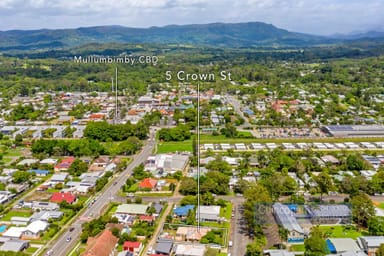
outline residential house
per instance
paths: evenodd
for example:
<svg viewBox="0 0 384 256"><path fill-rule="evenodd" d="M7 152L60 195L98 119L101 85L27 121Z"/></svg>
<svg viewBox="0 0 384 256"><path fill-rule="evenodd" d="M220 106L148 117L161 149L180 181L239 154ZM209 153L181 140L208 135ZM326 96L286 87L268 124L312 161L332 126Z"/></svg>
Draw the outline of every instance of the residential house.
<svg viewBox="0 0 384 256"><path fill-rule="evenodd" d="M41 176L43 177L47 176L50 172L47 170L42 170L36 169L34 170L28 170L29 173L33 173L37 176Z"/></svg>
<svg viewBox="0 0 384 256"><path fill-rule="evenodd" d="M142 190L154 190L156 188L157 184L157 180L150 178L145 178L144 180L139 183L139 188Z"/></svg>
<svg viewBox="0 0 384 256"><path fill-rule="evenodd" d="M150 206L149 204L122 204L120 205L119 205L115 213L116 214L137 215L136 216L142 215L146 215L146 213L148 209Z"/></svg>
<svg viewBox="0 0 384 256"><path fill-rule="evenodd" d="M1 237L13 239L17 239L21 238L22 234L25 230L25 227L11 227L1 235L3 236Z"/></svg>
<svg viewBox="0 0 384 256"><path fill-rule="evenodd" d="M139 221L146 222L150 224L153 224L155 220L155 217L154 216L146 215L143 215L139 216Z"/></svg>
<svg viewBox="0 0 384 256"><path fill-rule="evenodd" d="M134 253L134 255L139 255L144 246L143 245L141 242L137 242L125 241L123 245L123 249L124 251L128 251Z"/></svg>
<svg viewBox="0 0 384 256"><path fill-rule="evenodd" d="M0 247L0 251L7 251L16 252L20 252L29 247L29 241L22 240L16 239L11 239L9 240L4 242L4 244Z"/></svg>
<svg viewBox="0 0 384 256"><path fill-rule="evenodd" d="M94 171L104 171L107 166L108 165L110 161L109 157L105 157L101 156L99 157L93 161L89 168L89 171L93 172Z"/></svg>
<svg viewBox="0 0 384 256"><path fill-rule="evenodd" d="M181 241L196 242L200 241L202 237L206 235L211 229L207 227L201 227L198 231L196 227L188 226L184 226L186 227L178 227L176 233L175 240L177 241Z"/></svg>
<svg viewBox="0 0 384 256"><path fill-rule="evenodd" d="M55 192L51 197L50 201L56 203L60 203L64 201L65 201L69 204L71 204L75 202L76 200L76 196L71 193L57 192Z"/></svg>
<svg viewBox="0 0 384 256"><path fill-rule="evenodd" d="M93 121L101 121L105 119L106 115L103 113L96 113L89 115L89 119Z"/></svg>
<svg viewBox="0 0 384 256"><path fill-rule="evenodd" d="M204 221L211 222L211 221L216 222L220 220L220 206L199 206L201 207L197 209L196 210L196 217L197 219L200 213L200 221ZM199 210L200 209L200 212Z"/></svg>
<svg viewBox="0 0 384 256"><path fill-rule="evenodd" d="M318 205L313 207L305 205L304 207L311 219L311 222L317 224L331 224L350 223L352 215L351 210L347 205L339 204L335 204L331 205Z"/></svg>
<svg viewBox="0 0 384 256"><path fill-rule="evenodd" d="M158 203L155 203L151 206L154 207L155 211L155 213L153 213L153 216L157 218L158 217L160 216L161 211L162 211L164 206L162 204Z"/></svg>
<svg viewBox="0 0 384 256"><path fill-rule="evenodd" d="M176 215L178 217L187 217L189 211L193 211L195 207L194 205L184 205L186 206L181 206L174 209L173 211L174 215Z"/></svg>
<svg viewBox="0 0 384 256"><path fill-rule="evenodd" d="M64 184L65 182L65 181L69 175L67 174L69 173L56 173L58 174L53 174L50 180L51 185L52 184L56 184L60 183Z"/></svg>
<svg viewBox="0 0 384 256"><path fill-rule="evenodd" d="M148 158L145 164L145 170L147 170L157 175L165 175L168 173L173 173L177 171L182 171L186 168L189 161L189 157L188 155L180 154L157 154L159 155L147 157Z"/></svg>
<svg viewBox="0 0 384 256"><path fill-rule="evenodd" d="M10 176L0 176L0 183L7 184L11 182L12 181L12 177Z"/></svg>
<svg viewBox="0 0 384 256"><path fill-rule="evenodd" d="M11 224L17 226L24 226L28 225L28 224L31 220L31 218L29 217L22 217L14 216L12 217L11 218Z"/></svg>
<svg viewBox="0 0 384 256"><path fill-rule="evenodd" d="M290 252L286 250L280 250L277 249L273 250L264 250L263 253L264 256L294 256L296 255L292 252Z"/></svg>
<svg viewBox="0 0 384 256"><path fill-rule="evenodd" d="M287 241L290 242L303 242L304 240L305 235L304 231L300 225L298 224L295 213L286 205L279 203L275 203L272 207L274 216L278 224L284 227L284 229L288 230L288 237Z"/></svg>
<svg viewBox="0 0 384 256"><path fill-rule="evenodd" d="M368 254L368 256L376 256L376 250L381 246L379 245L384 244L384 236L362 236L357 239L357 241L360 247L361 248L365 251L364 252Z"/></svg>
<svg viewBox="0 0 384 256"><path fill-rule="evenodd" d="M55 165L57 163L57 159L47 158L48 159L44 159L40 161L40 164L49 165Z"/></svg>
<svg viewBox="0 0 384 256"><path fill-rule="evenodd" d="M82 256L113 256L114 254L114 250L115 246L118 241L118 238L114 236L110 230L104 230L101 234L96 237L92 237L88 238L87 244L85 252L80 255Z"/></svg>
<svg viewBox="0 0 384 256"><path fill-rule="evenodd" d="M67 157L63 159L60 162L54 166L54 170L57 172L62 171L67 171L74 161L76 159L73 157Z"/></svg>
<svg viewBox="0 0 384 256"><path fill-rule="evenodd" d="M173 246L173 241L172 239L160 238L159 238L156 243L155 248L155 253L166 256L171 255L172 250Z"/></svg>
<svg viewBox="0 0 384 256"><path fill-rule="evenodd" d="M335 254L350 252L354 252L361 251L357 243L354 239L348 238L330 238L326 240L327 245L330 252L330 253Z"/></svg>
<svg viewBox="0 0 384 256"><path fill-rule="evenodd" d="M15 194L12 193L8 191L0 191L0 204L3 204L7 202L16 196L15 195Z"/></svg>
<svg viewBox="0 0 384 256"><path fill-rule="evenodd" d="M40 161L37 159L24 159L17 164L19 166L29 166L33 164L37 163Z"/></svg>
<svg viewBox="0 0 384 256"><path fill-rule="evenodd" d="M203 245L187 244L178 244L176 247L175 252L175 256L204 256L206 249L207 248Z"/></svg>
<svg viewBox="0 0 384 256"><path fill-rule="evenodd" d="M39 210L40 211L55 211L59 209L59 205L56 203L49 202L45 202L33 201L31 204L30 208L35 211ZM27 203L24 203L24 207L26 204Z"/></svg>
<svg viewBox="0 0 384 256"><path fill-rule="evenodd" d="M39 220L37 221L31 222L25 229L22 233L23 237L25 237L31 239L38 239L41 233L48 229L49 224L48 223L44 221Z"/></svg>
<svg viewBox="0 0 384 256"><path fill-rule="evenodd" d="M30 218L31 222L41 220L39 221L44 221L48 222L51 219L57 220L62 218L63 214L64 216L63 212L59 211L38 211L40 212L35 212Z"/></svg>
<svg viewBox="0 0 384 256"><path fill-rule="evenodd" d="M118 253L117 256L133 256L135 255L131 252L127 251L122 251Z"/></svg>

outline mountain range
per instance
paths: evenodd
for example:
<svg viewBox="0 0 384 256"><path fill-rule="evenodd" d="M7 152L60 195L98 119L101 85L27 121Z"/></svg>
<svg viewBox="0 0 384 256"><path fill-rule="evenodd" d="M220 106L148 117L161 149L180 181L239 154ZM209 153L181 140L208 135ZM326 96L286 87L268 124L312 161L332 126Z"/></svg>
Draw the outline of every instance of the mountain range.
<svg viewBox="0 0 384 256"><path fill-rule="evenodd" d="M283 29L278 28L273 25L260 22L250 22L246 23L219 23L192 25L172 25L161 27L139 28L134 28L119 26L107 26L89 27L73 29L62 29L20 30L0 31L0 51L25 50L32 50L63 49L91 43L143 43L166 44L193 45L234 48L263 47L302 47L342 43L349 40L357 40L363 38L384 38L384 32L378 32L374 31L355 35L336 35L329 37L312 35L288 31Z"/></svg>

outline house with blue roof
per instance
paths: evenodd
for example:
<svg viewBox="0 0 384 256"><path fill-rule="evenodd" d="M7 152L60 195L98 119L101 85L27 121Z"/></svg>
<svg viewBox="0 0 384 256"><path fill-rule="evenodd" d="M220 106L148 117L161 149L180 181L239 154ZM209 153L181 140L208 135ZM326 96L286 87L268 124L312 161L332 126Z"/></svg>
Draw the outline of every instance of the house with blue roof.
<svg viewBox="0 0 384 256"><path fill-rule="evenodd" d="M174 215L178 216L179 217L185 217L189 214L188 213L190 210L193 211L195 207L194 205L184 205L186 206L181 206L174 209L173 211Z"/></svg>
<svg viewBox="0 0 384 256"><path fill-rule="evenodd" d="M33 170L28 170L29 173L33 173L37 175L35 176L45 176L49 175L50 172L47 170L31 169Z"/></svg>
<svg viewBox="0 0 384 256"><path fill-rule="evenodd" d="M254 115L254 111L253 111L250 109L245 109L244 112L245 114L250 115Z"/></svg>

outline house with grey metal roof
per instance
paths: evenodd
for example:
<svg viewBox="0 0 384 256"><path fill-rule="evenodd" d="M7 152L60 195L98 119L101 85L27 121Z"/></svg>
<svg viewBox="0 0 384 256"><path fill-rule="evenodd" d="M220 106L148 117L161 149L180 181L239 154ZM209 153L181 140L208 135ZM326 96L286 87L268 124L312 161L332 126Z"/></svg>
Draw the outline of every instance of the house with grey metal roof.
<svg viewBox="0 0 384 256"><path fill-rule="evenodd" d="M336 254L349 252L354 252L361 251L361 248L360 248L355 240L350 238L328 238L326 242L327 242L328 246L330 252Z"/></svg>
<svg viewBox="0 0 384 256"><path fill-rule="evenodd" d="M275 249L277 250L265 250L263 251L263 255L268 256L293 256L296 255L292 252L290 252L286 250L281 250Z"/></svg>
<svg viewBox="0 0 384 256"><path fill-rule="evenodd" d="M36 220L47 221L47 223L49 219L54 219L56 220L62 218L63 214L63 212L59 211L41 211L39 212L35 212L30 218L31 222L38 221Z"/></svg>
<svg viewBox="0 0 384 256"><path fill-rule="evenodd" d="M351 210L347 205L343 204L334 204L332 205L320 205L310 206L306 205L304 206L307 213L311 219L311 222L315 224L343 224L350 223L352 215Z"/></svg>
<svg viewBox="0 0 384 256"><path fill-rule="evenodd" d="M380 246L382 244L384 244L384 236L362 236L357 239L357 241L361 249L366 253L373 256L375 255L376 251Z"/></svg>
<svg viewBox="0 0 384 256"><path fill-rule="evenodd" d="M304 240L305 233L304 231L297 221L296 216L294 212L290 210L288 206L280 203L275 203L272 207L274 216L276 220L276 222L280 225L285 229L288 230L288 242L303 242Z"/></svg>
<svg viewBox="0 0 384 256"><path fill-rule="evenodd" d="M69 176L68 173L56 173L58 174L53 174L50 181L52 182L50 183L64 183L66 178Z"/></svg>
<svg viewBox="0 0 384 256"><path fill-rule="evenodd" d="M149 204L121 204L123 205L119 205L115 213L118 214L139 215L145 215L147 210L150 206Z"/></svg>
<svg viewBox="0 0 384 256"><path fill-rule="evenodd" d="M203 221L211 222L212 221L219 221L220 217L220 206L200 206L200 220ZM196 209L196 218L198 218L198 209Z"/></svg>
<svg viewBox="0 0 384 256"><path fill-rule="evenodd" d="M38 210L42 211L43 210L50 211L54 211L59 209L59 205L56 203L49 202L45 202L33 201L31 205L32 210ZM24 205L26 205L25 203Z"/></svg>
<svg viewBox="0 0 384 256"><path fill-rule="evenodd" d="M7 241L0 247L0 251L5 251L20 252L29 247L29 241L22 240L16 239L11 239Z"/></svg>
<svg viewBox="0 0 384 256"><path fill-rule="evenodd" d="M160 254L166 255L170 255L173 247L173 240L171 239L161 238L156 242L155 249L155 253Z"/></svg>

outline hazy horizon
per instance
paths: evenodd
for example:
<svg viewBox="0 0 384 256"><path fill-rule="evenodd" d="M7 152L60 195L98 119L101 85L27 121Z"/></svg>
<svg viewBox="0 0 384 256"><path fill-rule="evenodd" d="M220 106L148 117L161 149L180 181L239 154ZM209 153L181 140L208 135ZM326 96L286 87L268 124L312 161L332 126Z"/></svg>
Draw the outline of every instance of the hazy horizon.
<svg viewBox="0 0 384 256"><path fill-rule="evenodd" d="M258 21L271 24L277 27L291 31L317 35L347 34L375 30L384 31L384 16L381 12L384 8L384 1L378 0L359 1L355 0L326 0L320 1L310 0L215 0L111 0L107 2L100 0L59 0L55 1L45 0L2 0L0 4L0 12L2 19L0 26L0 31L17 30L56 29L67 29L83 27L104 26L116 25L125 27L144 28L156 26L218 23L238 23Z"/></svg>

